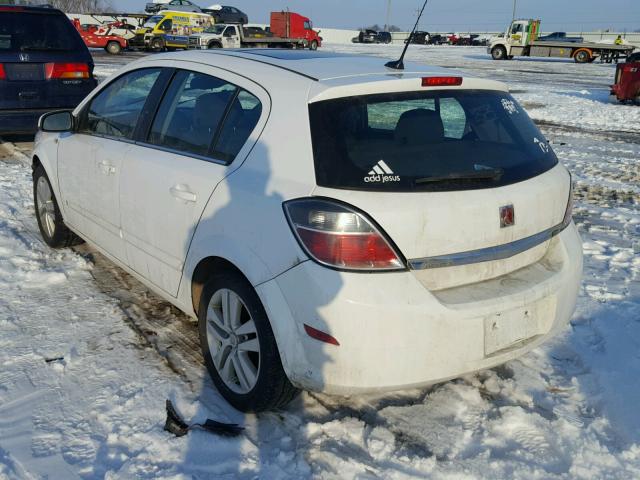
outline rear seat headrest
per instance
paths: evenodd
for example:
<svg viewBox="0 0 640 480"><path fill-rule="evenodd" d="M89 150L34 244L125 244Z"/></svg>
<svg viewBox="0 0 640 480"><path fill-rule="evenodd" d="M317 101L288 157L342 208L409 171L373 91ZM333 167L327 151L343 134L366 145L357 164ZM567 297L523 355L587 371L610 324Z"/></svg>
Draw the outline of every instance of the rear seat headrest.
<svg viewBox="0 0 640 480"><path fill-rule="evenodd" d="M403 145L419 145L433 143L438 143L444 141L444 126L439 113L434 110L424 109L421 108L408 111L403 113L397 123L394 135L396 141Z"/></svg>

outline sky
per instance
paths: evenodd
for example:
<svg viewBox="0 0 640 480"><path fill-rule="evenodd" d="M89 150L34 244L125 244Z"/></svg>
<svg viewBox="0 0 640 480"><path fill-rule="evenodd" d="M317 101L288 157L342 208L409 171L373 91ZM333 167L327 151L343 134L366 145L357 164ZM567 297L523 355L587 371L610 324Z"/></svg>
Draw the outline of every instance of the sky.
<svg viewBox="0 0 640 480"><path fill-rule="evenodd" d="M542 19L542 31L591 31L605 29L634 31L640 28L640 0L517 0L517 17ZM387 0L230 0L228 4L247 12L251 23L267 23L270 11L288 8L311 18L316 26L328 28L357 28L374 24L385 25ZM514 0L429 0L420 28L431 31L504 31L511 20ZM422 0L391 0L391 23L407 30L413 26L418 10L422 4ZM117 9L129 12L137 12L144 10L145 0L110 0ZM217 0L191 0L202 7L207 7Z"/></svg>

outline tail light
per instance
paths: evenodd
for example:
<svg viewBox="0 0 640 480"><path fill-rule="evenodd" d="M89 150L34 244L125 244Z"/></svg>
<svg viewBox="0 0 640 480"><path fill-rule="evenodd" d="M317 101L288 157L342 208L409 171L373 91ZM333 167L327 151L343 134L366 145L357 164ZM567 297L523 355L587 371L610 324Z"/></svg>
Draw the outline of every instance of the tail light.
<svg viewBox="0 0 640 480"><path fill-rule="evenodd" d="M45 76L47 80L52 79L86 79L90 78L89 65L84 63L47 63L45 66Z"/></svg>
<svg viewBox="0 0 640 480"><path fill-rule="evenodd" d="M366 215L346 206L329 200L308 198L289 201L284 204L285 213L292 229L300 244L310 257L321 264L342 270L373 271L401 270L405 268L403 260L384 235Z"/></svg>
<svg viewBox="0 0 640 480"><path fill-rule="evenodd" d="M4 67L4 66L1 62L0 65L0 80L4 80L8 77L6 77L6 73Z"/></svg>
<svg viewBox="0 0 640 480"><path fill-rule="evenodd" d="M570 188L568 201L565 213L562 224L563 228L567 226L571 223L572 219L573 209L574 203L574 199L573 192L574 194L573 183L571 176L570 178Z"/></svg>

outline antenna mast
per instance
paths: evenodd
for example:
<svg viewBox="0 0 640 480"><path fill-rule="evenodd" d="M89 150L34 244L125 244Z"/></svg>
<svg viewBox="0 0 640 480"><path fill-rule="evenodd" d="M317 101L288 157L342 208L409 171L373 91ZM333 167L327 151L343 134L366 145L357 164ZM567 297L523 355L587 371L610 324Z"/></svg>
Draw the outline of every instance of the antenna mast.
<svg viewBox="0 0 640 480"><path fill-rule="evenodd" d="M422 16L428 2L428 0L425 1L419 14L415 24L407 40L401 56L399 60L386 63L385 66L392 69L399 70L404 70L404 58L413 38L415 32L417 28Z"/></svg>

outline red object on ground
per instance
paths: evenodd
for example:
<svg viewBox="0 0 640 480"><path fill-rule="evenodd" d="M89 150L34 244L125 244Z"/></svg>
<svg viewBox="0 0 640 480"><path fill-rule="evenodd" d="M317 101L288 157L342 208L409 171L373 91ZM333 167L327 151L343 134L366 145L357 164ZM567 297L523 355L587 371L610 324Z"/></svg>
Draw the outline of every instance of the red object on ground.
<svg viewBox="0 0 640 480"><path fill-rule="evenodd" d="M634 101L640 106L640 62L629 62L631 63L618 64L616 74L616 82L612 87L612 93L616 96L619 101Z"/></svg>
<svg viewBox="0 0 640 480"><path fill-rule="evenodd" d="M313 29L310 19L294 12L283 12L272 12L270 24L271 33L277 37L299 39L306 39L310 45L315 40L320 47L322 43L322 37Z"/></svg>

